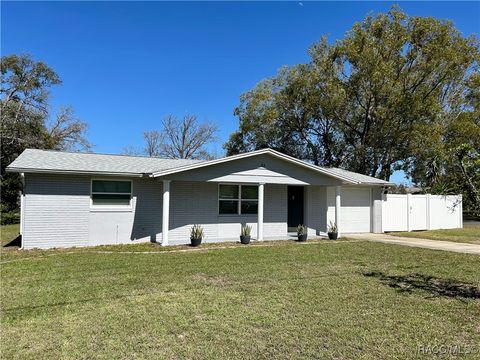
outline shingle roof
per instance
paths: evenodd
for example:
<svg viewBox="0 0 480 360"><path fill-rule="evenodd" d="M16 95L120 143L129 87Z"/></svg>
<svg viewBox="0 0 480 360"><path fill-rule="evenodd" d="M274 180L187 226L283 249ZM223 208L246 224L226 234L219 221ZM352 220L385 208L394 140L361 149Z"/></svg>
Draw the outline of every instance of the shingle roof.
<svg viewBox="0 0 480 360"><path fill-rule="evenodd" d="M27 149L7 167L7 171L22 172L37 171L48 172L87 173L140 176L147 174L156 176L168 173L179 172L187 170L233 160L244 157L258 154L267 153L315 170L327 175L356 184L389 185L389 182L372 177L338 168L319 167L270 149L263 149L252 152L209 161L178 159L169 159L119 155L53 151L49 150Z"/></svg>
<svg viewBox="0 0 480 360"><path fill-rule="evenodd" d="M54 151L33 149L26 149L21 155L6 168L11 171L32 170L66 172L77 172L123 174L135 174L139 175L156 171L174 168L198 162L198 160L172 159L155 158L135 156L114 155L87 153Z"/></svg>
<svg viewBox="0 0 480 360"><path fill-rule="evenodd" d="M330 168L317 166L307 162L282 153L272 149L266 148L263 149L222 158L188 165L178 168L174 168L158 171L153 174L153 176L162 176L203 167L209 166L247 157L263 154L269 154L287 161L295 163L301 166L306 167L318 172L347 182L351 184L360 184L383 185L392 185L389 182L372 177L341 169L339 168Z"/></svg>
<svg viewBox="0 0 480 360"><path fill-rule="evenodd" d="M389 182L373 177L354 172L345 170L340 168L335 168L321 167L324 169L329 171L334 174L345 177L360 183L369 184L389 184Z"/></svg>

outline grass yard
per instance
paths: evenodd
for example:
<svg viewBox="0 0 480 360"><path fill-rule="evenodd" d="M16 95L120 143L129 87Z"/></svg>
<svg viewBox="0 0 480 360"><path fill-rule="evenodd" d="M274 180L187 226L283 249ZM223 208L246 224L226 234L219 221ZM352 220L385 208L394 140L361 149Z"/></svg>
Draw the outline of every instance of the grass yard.
<svg viewBox="0 0 480 360"><path fill-rule="evenodd" d="M458 242L477 244L480 244L480 224L473 224L465 223L464 228L460 229L433 230L427 231L401 232L393 232L389 234L397 236L407 237L422 238L436 240L440 240Z"/></svg>
<svg viewBox="0 0 480 360"><path fill-rule="evenodd" d="M1 242L2 250L4 246L10 243L18 236L19 230L19 226L18 224L15 224L11 225L4 225L0 226Z"/></svg>
<svg viewBox="0 0 480 360"><path fill-rule="evenodd" d="M107 359L135 358L198 359L204 358L251 359L265 358L408 359L427 357L420 350L445 345L468 353L466 359L480 356L480 256L357 241L320 242L302 244L286 242L267 247L247 246L203 251L132 254L116 252L102 253L84 250L72 251L25 252L23 257L10 255L1 265L1 356L6 359L94 358ZM20 253L11 249L7 254Z"/></svg>

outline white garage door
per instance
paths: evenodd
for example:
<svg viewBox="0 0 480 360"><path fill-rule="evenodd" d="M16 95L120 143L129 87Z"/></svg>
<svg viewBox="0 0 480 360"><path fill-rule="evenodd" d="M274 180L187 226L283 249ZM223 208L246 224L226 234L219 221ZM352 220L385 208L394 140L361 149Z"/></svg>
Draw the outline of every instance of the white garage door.
<svg viewBox="0 0 480 360"><path fill-rule="evenodd" d="M371 193L370 189L356 188L342 188L341 197L341 215L340 224L341 226L340 231L344 233L350 233L371 232Z"/></svg>

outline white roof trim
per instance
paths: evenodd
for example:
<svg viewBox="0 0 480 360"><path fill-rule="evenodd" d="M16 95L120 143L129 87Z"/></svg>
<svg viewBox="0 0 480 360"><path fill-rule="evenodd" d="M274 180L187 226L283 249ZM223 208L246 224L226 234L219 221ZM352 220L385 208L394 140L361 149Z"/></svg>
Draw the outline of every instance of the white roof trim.
<svg viewBox="0 0 480 360"><path fill-rule="evenodd" d="M158 177L196 169L231 161L263 154L269 154L284 160L315 171L323 174L346 182L350 184L360 184L362 183L340 175L332 173L326 169L321 168L290 156L268 148L267 149L263 149L222 158L178 167L161 171L153 172L152 177Z"/></svg>
<svg viewBox="0 0 480 360"><path fill-rule="evenodd" d="M142 174L144 173L111 172L93 171L75 170L65 170L45 169L17 168L7 167L5 172L29 173L39 173L60 174L64 174L64 175L68 174L93 175L112 176L135 177L140 177L149 176L149 173Z"/></svg>

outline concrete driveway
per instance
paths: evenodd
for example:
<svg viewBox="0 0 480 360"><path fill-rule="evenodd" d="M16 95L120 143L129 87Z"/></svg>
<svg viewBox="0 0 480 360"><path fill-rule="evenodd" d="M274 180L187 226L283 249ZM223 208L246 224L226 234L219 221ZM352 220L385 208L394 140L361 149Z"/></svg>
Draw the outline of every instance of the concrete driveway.
<svg viewBox="0 0 480 360"><path fill-rule="evenodd" d="M480 245L447 241L432 240L419 238L412 238L393 236L386 234L380 234L368 233L366 234L342 234L342 236L353 239L365 240L370 241L414 247L448 251L480 255Z"/></svg>

